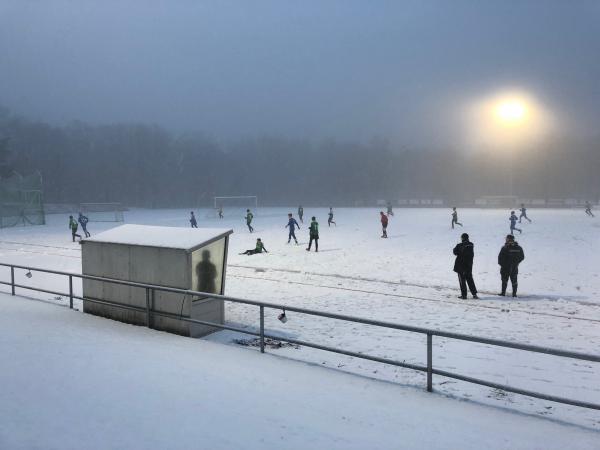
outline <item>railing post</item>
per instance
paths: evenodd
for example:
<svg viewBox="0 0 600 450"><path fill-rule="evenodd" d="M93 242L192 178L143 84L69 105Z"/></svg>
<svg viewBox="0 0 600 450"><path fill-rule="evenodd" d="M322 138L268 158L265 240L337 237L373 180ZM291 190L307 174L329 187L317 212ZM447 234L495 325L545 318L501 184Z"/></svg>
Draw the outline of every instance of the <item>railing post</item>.
<svg viewBox="0 0 600 450"><path fill-rule="evenodd" d="M145 288L146 294L146 324L149 329L151 325L150 320L150 288Z"/></svg>
<svg viewBox="0 0 600 450"><path fill-rule="evenodd" d="M261 305L260 308L260 349L261 353L264 353L265 342L264 341L264 306Z"/></svg>
<svg viewBox="0 0 600 450"><path fill-rule="evenodd" d="M69 305L70 309L73 309L73 284L72 275L69 275Z"/></svg>
<svg viewBox="0 0 600 450"><path fill-rule="evenodd" d="M151 313L154 309L155 307L155 289L152 288L151 291L151 298L150 309ZM152 328L154 325L153 320L153 316L151 316L151 320L150 322Z"/></svg>
<svg viewBox="0 0 600 450"><path fill-rule="evenodd" d="M15 281L14 270L14 266L11 266L11 292L14 297L15 294Z"/></svg>
<svg viewBox="0 0 600 450"><path fill-rule="evenodd" d="M432 334L427 332L427 391L432 393L432 374L433 376L432 369Z"/></svg>

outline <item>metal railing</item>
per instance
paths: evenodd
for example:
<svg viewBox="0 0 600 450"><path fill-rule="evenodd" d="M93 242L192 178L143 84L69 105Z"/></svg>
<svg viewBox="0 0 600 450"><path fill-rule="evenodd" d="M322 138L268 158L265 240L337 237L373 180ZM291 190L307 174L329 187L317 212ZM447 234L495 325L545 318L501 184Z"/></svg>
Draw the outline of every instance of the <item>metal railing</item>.
<svg viewBox="0 0 600 450"><path fill-rule="evenodd" d="M238 332L259 337L261 354L265 352L265 339L269 338L294 344L358 358L410 369L426 373L427 383L427 391L433 391L433 375L437 375L544 400L592 409L600 410L600 404L551 395L484 380L434 368L433 363L433 336L495 346L592 362L600 362L600 355L595 355L482 337L387 322L284 305L251 300L215 294L101 277L5 263L0 263L0 266L10 267L11 282L0 281L0 284L11 286L11 292L14 296L16 288L24 289L53 294L59 296L69 296L69 307L73 309L73 300L77 299L110 306L144 313L146 318L146 326L151 327L153 316L157 316L180 320L185 322ZM362 324L422 334L427 336L427 351L426 366L374 356L315 343L271 334L265 332L265 308L288 311L303 314ZM259 330L255 331L218 323L204 321L169 313L153 310L151 305L156 291L173 293L210 298L259 307ZM77 296L73 291L73 278L85 279L135 287L145 290L146 302L145 308L97 298ZM15 269L46 273L68 277L69 293L64 293L15 283Z"/></svg>

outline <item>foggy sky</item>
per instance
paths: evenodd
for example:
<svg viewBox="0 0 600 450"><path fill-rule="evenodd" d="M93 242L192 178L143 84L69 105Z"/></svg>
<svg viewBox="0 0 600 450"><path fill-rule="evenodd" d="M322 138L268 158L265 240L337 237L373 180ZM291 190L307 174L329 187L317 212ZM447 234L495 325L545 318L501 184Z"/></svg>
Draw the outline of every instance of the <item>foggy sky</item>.
<svg viewBox="0 0 600 450"><path fill-rule="evenodd" d="M387 138L396 145L431 146L454 145L460 138L455 112L461 102L511 85L531 92L568 123L573 133L594 135L600 121L600 1L377 1L144 1L52 1L0 0L0 104L19 114L60 125L78 119L95 124L122 122L156 123L176 132L197 131L222 140L264 134L314 139L329 138L367 140L376 137Z"/></svg>

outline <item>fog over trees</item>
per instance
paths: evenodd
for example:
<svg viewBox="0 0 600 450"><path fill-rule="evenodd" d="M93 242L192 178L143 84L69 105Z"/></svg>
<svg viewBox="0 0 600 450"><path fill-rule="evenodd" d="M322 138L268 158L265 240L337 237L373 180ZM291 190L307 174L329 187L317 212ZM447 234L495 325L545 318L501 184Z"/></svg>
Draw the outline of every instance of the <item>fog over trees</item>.
<svg viewBox="0 0 600 450"><path fill-rule="evenodd" d="M132 206L208 206L214 195L258 195L261 205L373 205L377 199L440 198L448 203L469 204L479 196L513 194L528 199L568 198L597 200L600 195L600 57L600 2L592 0L563 1L383 0L376 2L350 0L283 2L278 0L180 1L155 0L89 1L56 0L40 2L4 0L0 3L0 108L0 174L42 172L47 202L119 202Z"/></svg>
<svg viewBox="0 0 600 450"><path fill-rule="evenodd" d="M4 109L0 115L0 164L5 175L13 170L23 174L40 171L44 177L45 201L59 203L102 202L120 202L126 205L144 207L189 207L210 206L214 195L258 195L262 205L334 205L338 206L373 205L377 199L438 198L448 203L470 203L480 195L508 195L510 162L505 155L492 150L466 151L456 148L437 149L398 147L378 138L367 143L335 140L297 140L274 136L252 137L224 143L199 135L176 135L158 126L141 124L121 124L94 126L79 122L63 126L55 126L16 116ZM572 198L597 200L600 195L600 139L583 141L553 139L552 144L517 152L512 162L514 173L514 194L524 198Z"/></svg>

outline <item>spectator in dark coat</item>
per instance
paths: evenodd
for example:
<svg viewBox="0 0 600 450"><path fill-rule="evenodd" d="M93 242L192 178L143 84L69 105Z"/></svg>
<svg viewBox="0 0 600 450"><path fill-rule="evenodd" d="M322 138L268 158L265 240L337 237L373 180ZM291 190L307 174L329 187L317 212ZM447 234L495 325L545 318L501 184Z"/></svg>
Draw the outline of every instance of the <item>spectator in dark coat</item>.
<svg viewBox="0 0 600 450"><path fill-rule="evenodd" d="M469 241L469 237L467 233L463 233L461 236L461 243L457 244L453 250L453 254L456 255L454 270L458 275L459 283L461 291L461 296L458 298L467 299L467 285L474 299L478 299L477 290L472 275L472 270L474 255L474 247L473 243Z"/></svg>
<svg viewBox="0 0 600 450"><path fill-rule="evenodd" d="M510 278L512 286L512 296L517 298L518 276L518 266L525 259L523 250L515 240L513 234L506 235L506 244L502 247L498 256L498 263L501 267L500 271L502 284L501 296L505 296L508 280Z"/></svg>

